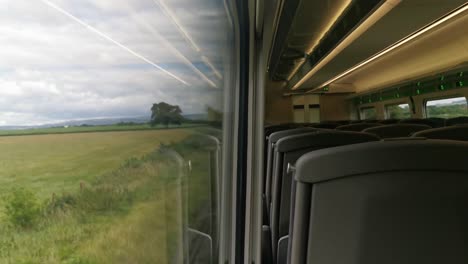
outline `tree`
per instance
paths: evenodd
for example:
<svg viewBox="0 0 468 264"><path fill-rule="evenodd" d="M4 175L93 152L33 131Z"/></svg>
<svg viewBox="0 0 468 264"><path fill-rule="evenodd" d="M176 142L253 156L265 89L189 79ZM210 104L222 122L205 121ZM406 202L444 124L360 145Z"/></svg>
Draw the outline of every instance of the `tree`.
<svg viewBox="0 0 468 264"><path fill-rule="evenodd" d="M161 103L153 104L153 105L151 109L152 113L151 118L151 125L154 126L158 124L162 124L166 126L166 129L172 122L172 124L176 124L180 125L184 119L182 115L182 111L179 106L175 105L171 105L164 102L159 102Z"/></svg>
<svg viewBox="0 0 468 264"><path fill-rule="evenodd" d="M207 116L208 121L222 121L223 117L223 116L222 112L218 111L215 109L209 106L206 106Z"/></svg>

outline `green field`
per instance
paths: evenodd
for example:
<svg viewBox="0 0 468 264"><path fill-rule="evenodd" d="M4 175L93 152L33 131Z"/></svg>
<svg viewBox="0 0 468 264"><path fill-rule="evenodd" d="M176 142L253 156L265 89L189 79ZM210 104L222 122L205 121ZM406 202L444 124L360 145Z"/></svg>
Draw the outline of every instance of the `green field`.
<svg viewBox="0 0 468 264"><path fill-rule="evenodd" d="M183 143L192 133L189 129L158 130L81 133L0 137L0 192L2 196L0 217L0 263L167 263L171 256L171 239L177 235L178 218L167 208L177 201L177 193L171 189L173 176L177 174L174 159L157 150L162 145L170 144L187 159L192 160L194 169L194 185L200 193L204 191L203 181L196 175L201 175L207 170L205 156L196 152L197 146ZM8 221L6 207L12 192L20 188L24 188L33 195L40 212L31 226L18 227ZM195 208L204 202L202 196L192 193L190 204Z"/></svg>
<svg viewBox="0 0 468 264"><path fill-rule="evenodd" d="M194 124L186 123L181 125L171 125L168 127L162 126L164 125L151 126L148 124L122 125L113 125L91 126L82 126L62 127L40 128L21 129L15 130L0 130L0 136L32 135L51 134L78 133L101 132L129 131L152 130L160 130L169 128L171 129L186 128L190 128L200 126L200 124Z"/></svg>

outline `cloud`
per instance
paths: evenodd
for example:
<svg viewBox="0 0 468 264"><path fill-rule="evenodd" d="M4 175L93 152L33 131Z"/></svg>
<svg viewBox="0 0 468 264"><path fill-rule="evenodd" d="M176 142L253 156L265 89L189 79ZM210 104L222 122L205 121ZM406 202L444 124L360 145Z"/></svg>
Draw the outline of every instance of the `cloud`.
<svg viewBox="0 0 468 264"><path fill-rule="evenodd" d="M113 43L47 5L43 1L11 0L0 0L0 58L0 125L28 125L72 119L147 115L152 103L162 101L179 105L186 114L203 112L207 104L219 108L223 90L223 81L218 78L206 60L223 73L226 42L225 16L221 1L207 0L164 0L167 5L177 17L178 21L200 47L201 51L196 51L170 19L153 0L128 1L124 0L52 0L53 3L132 51L133 53ZM185 85L146 62L153 62L190 84ZM208 79L216 84L218 88L209 87Z"/></svg>

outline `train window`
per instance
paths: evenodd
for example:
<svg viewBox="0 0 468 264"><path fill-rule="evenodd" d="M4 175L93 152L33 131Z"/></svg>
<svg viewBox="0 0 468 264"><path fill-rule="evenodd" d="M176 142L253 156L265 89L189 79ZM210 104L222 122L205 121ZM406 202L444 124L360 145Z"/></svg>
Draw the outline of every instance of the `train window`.
<svg viewBox="0 0 468 264"><path fill-rule="evenodd" d="M389 119L406 119L411 117L411 114L409 104L405 103L407 104L397 104L387 105L385 106L386 112L386 118Z"/></svg>
<svg viewBox="0 0 468 264"><path fill-rule="evenodd" d="M430 118L432 117L445 118L449 118L461 116L468 116L467 101L465 97L455 97L451 98L439 99L434 100L430 100L426 101L425 107L426 113L426 117Z"/></svg>
<svg viewBox="0 0 468 264"><path fill-rule="evenodd" d="M360 114L361 120L370 120L377 119L376 107L365 107L365 108L361 108Z"/></svg>
<svg viewBox="0 0 468 264"><path fill-rule="evenodd" d="M234 56L235 35L228 1L205 0L151 1L104 0L84 1L78 0L6 1L0 7L0 55L0 103L0 263L184 263L218 263L220 233L230 231L221 228L221 196L229 192L229 186L220 191L231 169L222 166L231 166L233 122L223 122L233 118L236 72Z"/></svg>

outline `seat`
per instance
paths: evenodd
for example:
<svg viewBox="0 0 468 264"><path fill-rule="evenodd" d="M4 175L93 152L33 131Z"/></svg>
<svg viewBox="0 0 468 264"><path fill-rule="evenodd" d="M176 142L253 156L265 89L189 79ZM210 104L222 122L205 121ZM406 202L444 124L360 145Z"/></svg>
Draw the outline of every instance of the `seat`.
<svg viewBox="0 0 468 264"><path fill-rule="evenodd" d="M266 172L264 176L264 188L263 188L266 199L267 206L271 200L271 189L268 187L271 186L271 178L273 167L273 148L277 141L285 137L292 135L301 134L309 132L313 132L317 130L317 129L310 127L300 127L302 128L289 129L275 132L270 135L267 140L267 154L265 155L266 163Z"/></svg>
<svg viewBox="0 0 468 264"><path fill-rule="evenodd" d="M431 118L427 118L427 120L431 121L433 123L433 127L435 128L440 127L444 127L446 122L446 119L445 118L441 118L433 117Z"/></svg>
<svg viewBox="0 0 468 264"><path fill-rule="evenodd" d="M340 120L336 121L331 121L329 122L336 123L342 125L350 124L351 121L349 120ZM325 121L324 123L326 123Z"/></svg>
<svg viewBox="0 0 468 264"><path fill-rule="evenodd" d="M433 139L445 139L449 140L468 141L468 124L464 125L459 125L440 128L436 128L428 130L421 131L414 134L413 133L413 137L423 137Z"/></svg>
<svg viewBox="0 0 468 264"><path fill-rule="evenodd" d="M354 264L411 264L418 263L431 264L450 263L455 264L468 263L467 243L468 239L468 163L465 158L468 151L468 142L417 139L398 141L384 141L332 148L311 152L304 155L297 161L295 171L296 187L289 263Z"/></svg>
<svg viewBox="0 0 468 264"><path fill-rule="evenodd" d="M287 168L288 164L294 164L299 157L308 152L320 149L331 147L379 140L379 138L371 134L356 132L351 132L331 130L320 130L314 132L289 136L279 139L274 147L274 169L272 174L272 178L270 215L272 246L274 257L281 263L281 256L286 256L288 241L287 236L289 232L290 204L291 199L292 175L288 174Z"/></svg>
<svg viewBox="0 0 468 264"><path fill-rule="evenodd" d="M325 122L327 123L312 124L308 126L310 127L326 129L334 129L339 126L341 125L339 123Z"/></svg>
<svg viewBox="0 0 468 264"><path fill-rule="evenodd" d="M468 124L468 116L461 116L459 117L451 118L446 120L445 123L446 126L449 126L463 124Z"/></svg>
<svg viewBox="0 0 468 264"><path fill-rule="evenodd" d="M378 122L381 124L386 125L391 124L395 124L399 122L401 120L397 119L385 119L387 120L382 120Z"/></svg>
<svg viewBox="0 0 468 264"><path fill-rule="evenodd" d="M271 134L276 132L294 128L298 127L296 126L298 125L291 123L287 123L289 124L270 125L265 127L264 132L265 139L264 146L264 157L266 157L267 156L268 144L268 139ZM266 174L266 165L267 167L266 161L268 161L264 158L264 170Z"/></svg>
<svg viewBox="0 0 468 264"><path fill-rule="evenodd" d="M424 130L431 129L432 127L426 125L416 124L393 124L389 125L385 125L376 127L369 128L362 131L373 134L383 139L388 138L410 137L413 133Z"/></svg>
<svg viewBox="0 0 468 264"><path fill-rule="evenodd" d="M275 145L277 141L284 137L292 135L316 131L317 129L309 127L299 127L301 128L286 129L272 133L266 138L266 143L265 148L267 149L266 153L264 157L266 166L265 164L264 182L262 198L263 221L262 234L262 239L263 243L262 248L263 253L262 253L264 260L272 259L271 236L269 216L270 213L269 206L271 199L271 176L273 164L273 150Z"/></svg>
<svg viewBox="0 0 468 264"><path fill-rule="evenodd" d="M352 131L359 132L365 129L373 127L379 126L382 124L374 123L356 123L352 124L344 125L336 127L337 130L348 131Z"/></svg>
<svg viewBox="0 0 468 264"><path fill-rule="evenodd" d="M414 118L416 119L406 119L400 120L399 124L400 123L405 124L420 124L427 125L431 127L437 127L437 124L435 122L428 119L418 119Z"/></svg>
<svg viewBox="0 0 468 264"><path fill-rule="evenodd" d="M367 120L363 120L360 122L367 123L380 123L380 120L374 119L365 119Z"/></svg>

